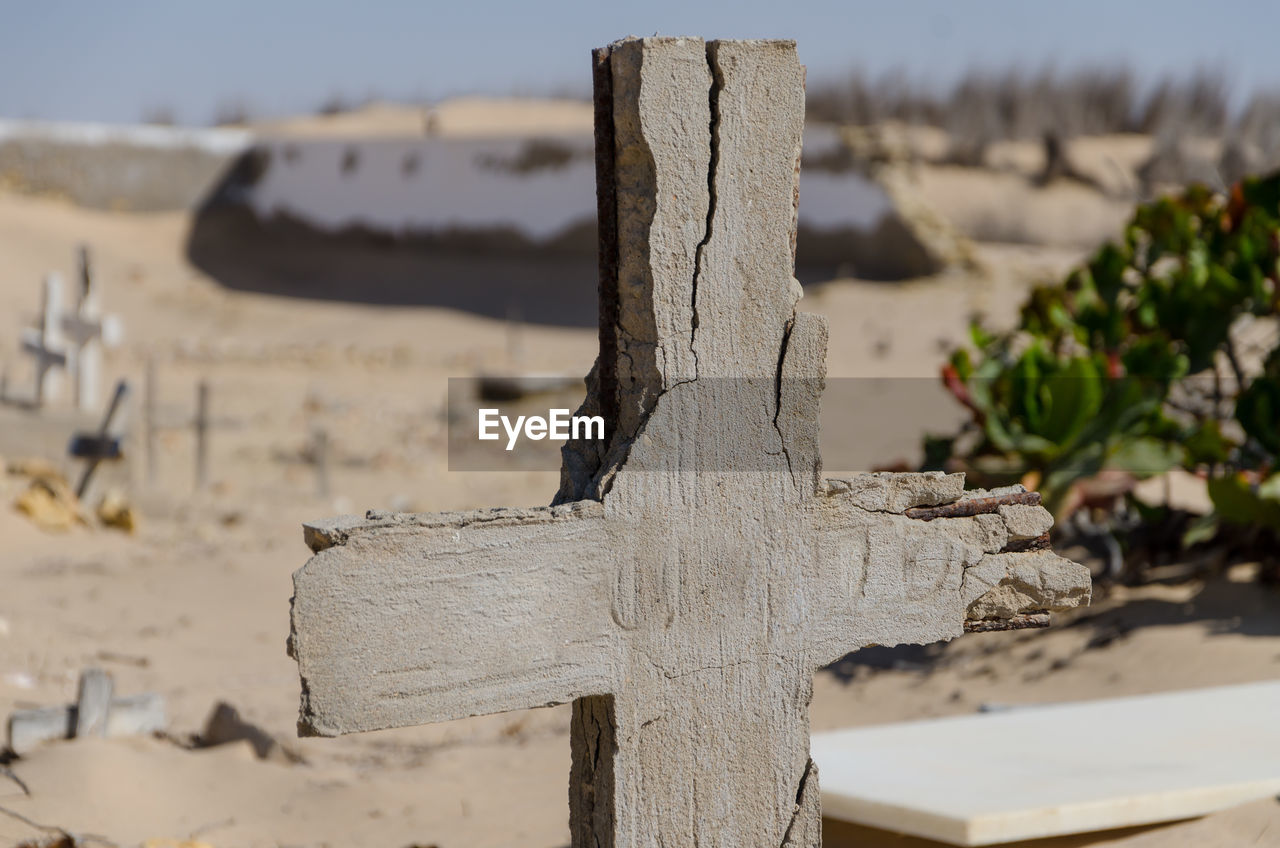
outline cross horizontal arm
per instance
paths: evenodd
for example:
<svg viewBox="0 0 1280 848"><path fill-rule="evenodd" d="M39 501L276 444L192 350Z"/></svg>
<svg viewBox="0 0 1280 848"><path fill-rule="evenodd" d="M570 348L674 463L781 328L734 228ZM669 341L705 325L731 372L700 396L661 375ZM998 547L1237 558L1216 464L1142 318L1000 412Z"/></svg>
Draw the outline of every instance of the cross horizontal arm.
<svg viewBox="0 0 1280 848"><path fill-rule="evenodd" d="M67 359L67 354L65 349L61 347L61 341L47 338L40 330L25 328L21 334L21 347L24 352L35 356L43 362L56 365L61 367L66 365Z"/></svg>
<svg viewBox="0 0 1280 848"><path fill-rule="evenodd" d="M303 685L299 733L326 736L425 723L552 704L612 691L618 680L618 628L611 617L613 569L607 566L609 547L602 507L592 501L547 508L499 510L344 519L308 528L308 541L317 553L295 576L290 647L299 664Z"/></svg>
<svg viewBox="0 0 1280 848"><path fill-rule="evenodd" d="M1003 620L1019 624L1027 615L1062 610L1089 603L1090 579L1088 570L1045 549L1052 516L1038 505L1038 497L1019 488L1003 493L965 492L963 474L929 474L866 474L846 480L826 480L811 505L815 567L820 571L819 585L831 587L814 619L816 654L824 664L867 645L921 644L953 638L968 629L996 629Z"/></svg>
<svg viewBox="0 0 1280 848"><path fill-rule="evenodd" d="M99 338L106 347L112 348L117 347L123 339L123 326L119 319L113 315L99 317L92 315L87 316L70 314L63 317L62 324L63 332L77 345L82 345Z"/></svg>

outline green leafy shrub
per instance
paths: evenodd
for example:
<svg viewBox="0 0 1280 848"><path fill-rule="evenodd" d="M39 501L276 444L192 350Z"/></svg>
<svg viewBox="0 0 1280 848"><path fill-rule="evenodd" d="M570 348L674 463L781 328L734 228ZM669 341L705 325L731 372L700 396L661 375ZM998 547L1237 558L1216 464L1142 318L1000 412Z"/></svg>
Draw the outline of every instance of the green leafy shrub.
<svg viewBox="0 0 1280 848"><path fill-rule="evenodd" d="M1216 513L1193 527L1187 542L1214 537L1221 523L1280 531L1280 345L1270 351L1259 369L1243 363L1232 328L1246 315L1275 319L1280 312L1280 174L1238 183L1226 196L1198 186L1137 208L1121 242L1106 245L1062 283L1035 288L1022 308L1017 328L1004 334L972 327L972 349L956 350L943 372L944 385L972 414L961 434L926 442L926 465L966 470L977 484L993 485L1024 481L1037 485L1056 514L1068 513L1086 499L1090 484L1105 479L1133 482L1178 466L1206 477Z"/></svg>

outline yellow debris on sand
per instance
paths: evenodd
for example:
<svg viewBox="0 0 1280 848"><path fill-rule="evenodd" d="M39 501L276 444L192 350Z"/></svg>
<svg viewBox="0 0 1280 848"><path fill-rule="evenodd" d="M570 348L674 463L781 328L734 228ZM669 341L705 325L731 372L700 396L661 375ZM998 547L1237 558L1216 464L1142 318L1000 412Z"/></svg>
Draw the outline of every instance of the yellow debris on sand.
<svg viewBox="0 0 1280 848"><path fill-rule="evenodd" d="M29 517L41 529L52 532L66 532L76 525L86 523L81 511L79 501L66 483L56 478L41 477L34 479L25 491L15 501L15 508Z"/></svg>
<svg viewBox="0 0 1280 848"><path fill-rule="evenodd" d="M135 510L124 493L118 489L110 489L105 493L96 510L97 517L103 526L119 529L131 534L137 530L137 516Z"/></svg>

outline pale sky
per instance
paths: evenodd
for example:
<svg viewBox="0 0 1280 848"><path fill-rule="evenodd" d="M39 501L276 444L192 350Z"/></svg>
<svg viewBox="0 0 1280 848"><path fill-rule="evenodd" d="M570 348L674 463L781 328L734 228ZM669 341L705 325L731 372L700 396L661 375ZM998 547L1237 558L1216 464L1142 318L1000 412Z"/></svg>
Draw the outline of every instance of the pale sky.
<svg viewBox="0 0 1280 848"><path fill-rule="evenodd" d="M220 102L242 101L260 116L310 111L335 92L353 101L371 95L432 100L459 93L586 93L589 89L589 49L625 35L684 34L717 37L784 37L796 39L812 80L827 80L858 67L874 74L900 68L918 80L946 87L968 67L1038 69L1050 63L1063 70L1094 64L1127 64L1145 79L1206 65L1226 73L1238 97L1259 88L1280 88L1280 4L1271 0L1058 0L810 0L701 3L691 0L548 2L525 0L339 3L328 0L92 0L0 0L0 116L133 122L149 110L166 107L183 123L208 124Z"/></svg>

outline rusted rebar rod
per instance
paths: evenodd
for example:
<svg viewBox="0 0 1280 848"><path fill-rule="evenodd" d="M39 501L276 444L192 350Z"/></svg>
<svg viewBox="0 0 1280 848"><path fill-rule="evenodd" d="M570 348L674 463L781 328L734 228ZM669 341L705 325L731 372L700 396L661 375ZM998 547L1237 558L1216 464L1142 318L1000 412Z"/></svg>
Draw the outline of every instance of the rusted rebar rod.
<svg viewBox="0 0 1280 848"><path fill-rule="evenodd" d="M908 508L904 513L907 517L927 521L939 518L964 517L998 512L999 507L1005 505L1029 505L1038 506L1041 502L1040 492L1027 492L1023 491L982 498L969 498L938 506Z"/></svg>

